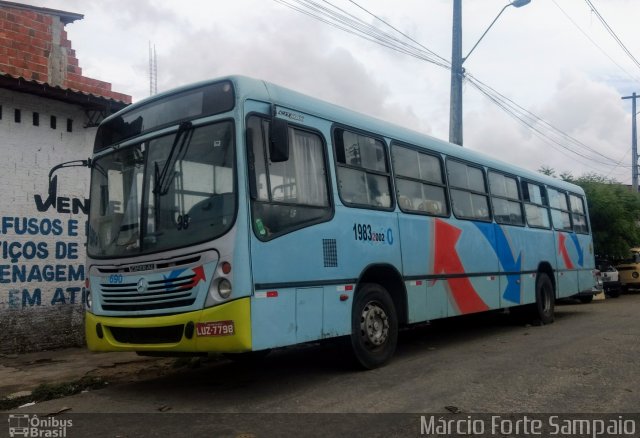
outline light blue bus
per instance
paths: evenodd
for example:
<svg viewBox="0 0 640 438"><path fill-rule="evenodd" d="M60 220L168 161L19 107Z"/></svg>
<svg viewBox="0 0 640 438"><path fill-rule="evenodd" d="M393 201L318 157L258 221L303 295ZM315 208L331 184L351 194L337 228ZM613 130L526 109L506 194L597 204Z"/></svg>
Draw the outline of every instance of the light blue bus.
<svg viewBox="0 0 640 438"><path fill-rule="evenodd" d="M384 365L394 353L400 326L493 309L513 308L544 324L553 322L555 299L593 292L594 258L585 195L580 187L525 170L469 150L377 120L260 80L233 76L187 86L143 100L104 120L98 130L92 160L88 234L86 340L93 351L134 351L146 354L248 353L341 336L351 345L355 361L366 369Z"/></svg>

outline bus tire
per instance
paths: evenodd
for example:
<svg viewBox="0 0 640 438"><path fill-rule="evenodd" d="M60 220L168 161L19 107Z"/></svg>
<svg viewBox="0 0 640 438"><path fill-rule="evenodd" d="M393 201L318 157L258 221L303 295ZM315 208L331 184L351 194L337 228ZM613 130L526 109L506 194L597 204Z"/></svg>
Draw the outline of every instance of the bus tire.
<svg viewBox="0 0 640 438"><path fill-rule="evenodd" d="M606 295L611 298L616 298L620 297L621 293L621 290L619 289L612 289L608 291L607 290Z"/></svg>
<svg viewBox="0 0 640 438"><path fill-rule="evenodd" d="M366 369L372 369L382 366L390 360L396 349L398 333L398 318L393 302L389 294L382 286L372 283L364 283L359 289L355 297L352 309L352 321L351 348L356 364L360 367Z"/></svg>
<svg viewBox="0 0 640 438"><path fill-rule="evenodd" d="M592 302L593 300L593 295L587 295L585 296L581 296L578 298L581 303L584 304L588 304Z"/></svg>
<svg viewBox="0 0 640 438"><path fill-rule="evenodd" d="M536 301L533 308L534 321L542 325L550 324L554 322L555 296L553 285L549 276L545 273L541 273L537 276L536 285Z"/></svg>

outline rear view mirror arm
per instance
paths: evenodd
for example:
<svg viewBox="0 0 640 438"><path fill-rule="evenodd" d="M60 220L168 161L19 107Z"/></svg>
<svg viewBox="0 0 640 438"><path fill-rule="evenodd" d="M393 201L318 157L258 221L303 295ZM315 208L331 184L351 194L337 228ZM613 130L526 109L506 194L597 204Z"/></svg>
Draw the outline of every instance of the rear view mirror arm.
<svg viewBox="0 0 640 438"><path fill-rule="evenodd" d="M54 166L50 169L48 177L49 181L49 194L55 191L55 181L53 178L54 173L58 170L62 168L73 167L87 167L92 168L93 164L92 160L89 158L85 160L74 160L58 164Z"/></svg>

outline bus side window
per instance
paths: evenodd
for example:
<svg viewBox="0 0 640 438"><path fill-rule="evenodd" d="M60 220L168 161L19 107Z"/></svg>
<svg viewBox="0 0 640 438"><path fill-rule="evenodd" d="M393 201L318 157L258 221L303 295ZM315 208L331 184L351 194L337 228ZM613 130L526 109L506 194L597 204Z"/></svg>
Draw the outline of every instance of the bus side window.
<svg viewBox="0 0 640 438"><path fill-rule="evenodd" d="M517 179L514 177L491 171L489 173L489 183L493 208L496 222L501 224L524 225L524 221L520 199Z"/></svg>
<svg viewBox="0 0 640 438"><path fill-rule="evenodd" d="M570 216L566 193L552 188L548 188L549 203L551 210L552 223L555 229L559 230L568 231L572 230L571 216Z"/></svg>
<svg viewBox="0 0 640 438"><path fill-rule="evenodd" d="M459 218L475 220L490 221L491 219L484 173L483 169L450 159L447 159L447 172L448 172L452 206L454 214Z"/></svg>
<svg viewBox="0 0 640 438"><path fill-rule="evenodd" d="M584 206L584 199L580 196L569 194L571 214L573 224L573 228L575 232L579 233L588 234L589 230L586 214Z"/></svg>
<svg viewBox="0 0 640 438"><path fill-rule="evenodd" d="M251 134L247 136L249 142L250 156L254 160L249 162L249 169L255 182L255 199L252 199L253 230L260 239L267 240L289 231L323 221L330 217L331 209L328 194L325 148L321 137L315 133L289 126L289 138L290 148L288 160L276 162L270 161L266 141L269 137L269 121L255 116L249 118L247 126Z"/></svg>
<svg viewBox="0 0 640 438"><path fill-rule="evenodd" d="M384 143L379 139L339 128L334 130L334 139L336 151L338 187L341 198L346 205L363 206L380 209L388 209L392 206L390 175Z"/></svg>
<svg viewBox="0 0 640 438"><path fill-rule="evenodd" d="M540 185L523 181L522 184L522 190L527 224L532 227L543 228L550 229L549 211L547 205L547 199L544 187Z"/></svg>
<svg viewBox="0 0 640 438"><path fill-rule="evenodd" d="M446 193L441 161L439 157L419 151L415 149L394 144L392 148L392 158L399 206L402 211L441 216L449 216L446 199Z"/></svg>

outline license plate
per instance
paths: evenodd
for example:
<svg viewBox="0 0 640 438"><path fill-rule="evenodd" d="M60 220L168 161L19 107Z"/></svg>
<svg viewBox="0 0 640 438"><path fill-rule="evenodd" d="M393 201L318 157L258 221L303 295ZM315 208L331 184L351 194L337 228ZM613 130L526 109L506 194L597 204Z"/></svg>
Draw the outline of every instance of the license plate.
<svg viewBox="0 0 640 438"><path fill-rule="evenodd" d="M196 332L197 336L201 337L210 336L225 336L234 335L234 322L231 320L227 321L201 322L196 324Z"/></svg>

